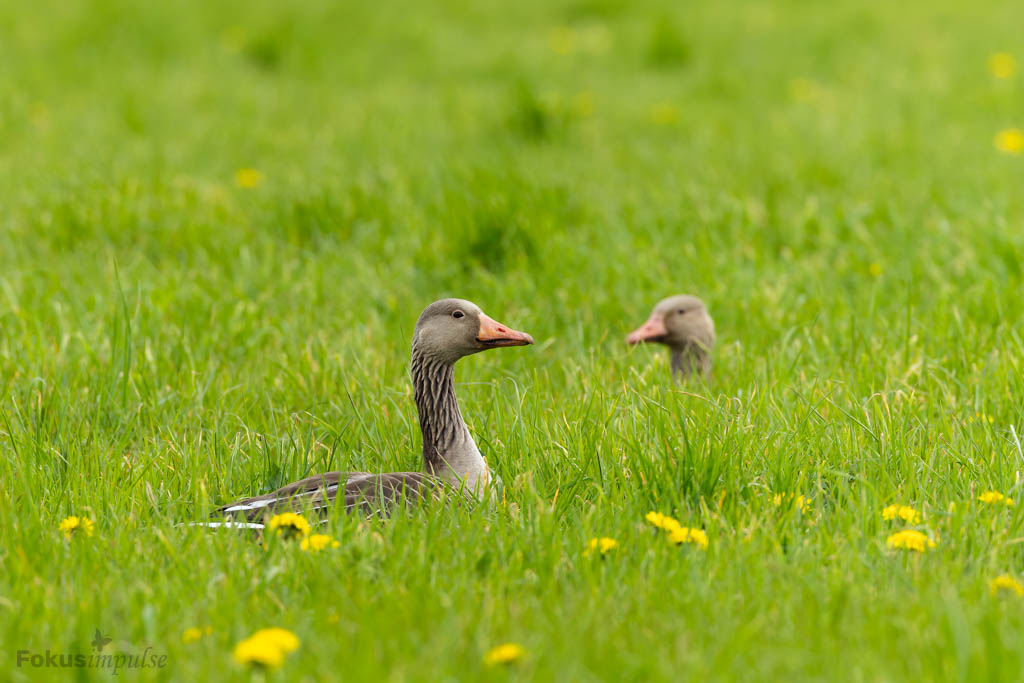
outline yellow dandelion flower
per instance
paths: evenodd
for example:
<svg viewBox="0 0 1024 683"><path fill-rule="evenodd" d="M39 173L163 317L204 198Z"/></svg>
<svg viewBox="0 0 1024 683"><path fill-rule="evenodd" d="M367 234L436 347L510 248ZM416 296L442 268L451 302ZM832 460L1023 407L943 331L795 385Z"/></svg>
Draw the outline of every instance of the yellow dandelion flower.
<svg viewBox="0 0 1024 683"><path fill-rule="evenodd" d="M665 529L665 521L672 518L659 512L651 511L645 515L645 520L657 528L661 529Z"/></svg>
<svg viewBox="0 0 1024 683"><path fill-rule="evenodd" d="M238 187L246 189L252 189L262 184L265 179L265 175L260 170L249 168L241 168L236 171L234 175L235 182Z"/></svg>
<svg viewBox="0 0 1024 683"><path fill-rule="evenodd" d="M650 113L651 119L655 124L665 126L674 124L679 120L680 112L677 106L663 101L652 106Z"/></svg>
<svg viewBox="0 0 1024 683"><path fill-rule="evenodd" d="M910 506L893 504L895 505L890 505L883 509L882 514L884 520L889 521L898 519L910 524L918 524L921 520L920 513Z"/></svg>
<svg viewBox="0 0 1024 683"><path fill-rule="evenodd" d="M687 527L680 527L669 532L667 536L669 542L678 545L688 542L690 538L690 529Z"/></svg>
<svg viewBox="0 0 1024 683"><path fill-rule="evenodd" d="M239 663L252 665L267 669L276 669L282 665L287 654L298 649L300 641L293 633L285 629L275 627L260 630L237 644L234 650L234 657Z"/></svg>
<svg viewBox="0 0 1024 683"><path fill-rule="evenodd" d="M650 512L644 517L647 521L657 528L669 532L681 528L680 523L673 517L656 512Z"/></svg>
<svg viewBox="0 0 1024 683"><path fill-rule="evenodd" d="M703 550L707 550L709 543L706 532L700 529L690 529L690 541L696 544Z"/></svg>
<svg viewBox="0 0 1024 683"><path fill-rule="evenodd" d="M688 544L687 543L696 545L705 551L709 544L707 536L704 530L684 527L680 527L671 531L668 535L668 541L676 545Z"/></svg>
<svg viewBox="0 0 1024 683"><path fill-rule="evenodd" d="M923 552L928 548L933 548L937 545L922 532L910 529L905 529L889 536L886 542L889 547L897 549L913 550L919 552Z"/></svg>
<svg viewBox="0 0 1024 683"><path fill-rule="evenodd" d="M286 652L265 641L249 638L237 643L233 653L235 660L241 664L254 666L266 669L277 669L283 665Z"/></svg>
<svg viewBox="0 0 1024 683"><path fill-rule="evenodd" d="M883 272L881 265L877 263L871 263L869 266L869 272L871 276L877 278L881 276Z"/></svg>
<svg viewBox="0 0 1024 683"><path fill-rule="evenodd" d="M489 666L493 666L501 664L512 664L522 659L526 653L525 649L521 646L515 643L506 643L493 648L484 655L484 663Z"/></svg>
<svg viewBox="0 0 1024 683"><path fill-rule="evenodd" d="M69 516L60 522L58 529L64 534L66 539L70 539L73 535L82 533L87 536L93 536L94 524L92 520L88 518L75 516Z"/></svg>
<svg viewBox="0 0 1024 683"><path fill-rule="evenodd" d="M1017 70L1017 62L1014 56L1008 53L1001 52L990 55L988 59L988 68L993 77L1000 79L1009 79L1015 77Z"/></svg>
<svg viewBox="0 0 1024 683"><path fill-rule="evenodd" d="M318 552L328 547L333 548L339 547L340 543L329 535L321 534L313 534L302 539L300 546L301 550L309 552Z"/></svg>
<svg viewBox="0 0 1024 683"><path fill-rule="evenodd" d="M990 581L990 591L992 595L996 595L1001 591L1005 591L1014 593L1019 597L1024 597L1024 584L1009 575L1000 575Z"/></svg>
<svg viewBox="0 0 1024 683"><path fill-rule="evenodd" d="M1016 128L1009 128L998 132L995 136L993 142L995 148L1001 152L1014 155L1018 155L1024 152L1024 132Z"/></svg>
<svg viewBox="0 0 1024 683"><path fill-rule="evenodd" d="M199 640L205 635L210 635L212 632L212 627L207 626L204 628L192 627L185 629L182 634L182 642L185 644L193 643Z"/></svg>
<svg viewBox="0 0 1024 683"><path fill-rule="evenodd" d="M1014 506L1014 500L1007 498L1002 494L996 491L986 491L979 496L978 500L984 503L994 505L1000 504L1008 506Z"/></svg>
<svg viewBox="0 0 1024 683"><path fill-rule="evenodd" d="M596 552L603 558L609 552L618 546L617 541L611 538L605 537L600 538L592 538L588 543L583 553L584 557L588 557Z"/></svg>
<svg viewBox="0 0 1024 683"><path fill-rule="evenodd" d="M296 651L300 645L300 641L296 635L286 629L275 627L258 630L249 639L256 639L274 646L286 653L290 653Z"/></svg>
<svg viewBox="0 0 1024 683"><path fill-rule="evenodd" d="M810 511L810 500L804 496L792 493L786 494L774 494L773 501L774 506L778 507L782 506L784 502L789 502L794 509L799 509L801 513L805 514Z"/></svg>
<svg viewBox="0 0 1024 683"><path fill-rule="evenodd" d="M295 513L288 512L272 516L267 525L268 530L272 531L276 531L278 535L282 535L286 537L301 536L305 537L310 532L310 525L304 517Z"/></svg>

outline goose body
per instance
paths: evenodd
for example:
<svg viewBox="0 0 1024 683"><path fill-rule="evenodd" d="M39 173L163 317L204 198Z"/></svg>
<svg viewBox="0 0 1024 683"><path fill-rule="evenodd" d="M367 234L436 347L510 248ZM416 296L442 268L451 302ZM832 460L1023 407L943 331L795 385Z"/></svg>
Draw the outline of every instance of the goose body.
<svg viewBox="0 0 1024 683"><path fill-rule="evenodd" d="M381 507L387 508L402 500L417 500L443 483L436 478L421 472L400 472L376 474L364 472L342 472L334 471L295 481L267 494L251 497L220 507L213 513L213 517L242 517L251 522L261 519L268 514L272 515L283 511L312 512L326 515L335 506L346 511L358 508L368 513Z"/></svg>
<svg viewBox="0 0 1024 683"><path fill-rule="evenodd" d="M647 321L640 327L627 336L628 344L658 343L668 346L671 354L671 371L676 378L684 378L696 373L707 377L711 370L711 354L715 341L715 331L714 324L703 301L693 295L677 295L662 300L654 308Z"/></svg>
<svg viewBox="0 0 1024 683"><path fill-rule="evenodd" d="M286 511L312 511L323 515L334 509L370 511L385 509L402 500L415 501L438 496L446 489L471 498L482 498L489 481L487 465L462 419L454 389L454 365L460 358L488 349L533 344L531 335L511 329L491 319L474 303L460 299L443 299L428 306L418 319L413 335L410 371L423 439L423 471L382 473L354 472L329 472L290 483L270 493L246 498L220 507L210 515L215 518L245 519L244 523L223 522L226 526L253 525L264 517Z"/></svg>

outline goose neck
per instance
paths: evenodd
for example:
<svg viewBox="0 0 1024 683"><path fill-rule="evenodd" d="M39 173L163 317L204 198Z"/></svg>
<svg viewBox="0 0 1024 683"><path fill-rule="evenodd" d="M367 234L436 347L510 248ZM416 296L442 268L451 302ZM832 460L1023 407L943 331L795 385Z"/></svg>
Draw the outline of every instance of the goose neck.
<svg viewBox="0 0 1024 683"><path fill-rule="evenodd" d="M423 442L424 471L447 481L454 486L464 486L479 493L487 479L487 467L469 432L461 415L454 387L454 367L451 363L432 358L413 346L411 373Z"/></svg>
<svg viewBox="0 0 1024 683"><path fill-rule="evenodd" d="M682 346L671 347L671 371L675 377L686 377L692 374L699 374L706 375L710 369L710 358L707 352L697 344L689 344Z"/></svg>

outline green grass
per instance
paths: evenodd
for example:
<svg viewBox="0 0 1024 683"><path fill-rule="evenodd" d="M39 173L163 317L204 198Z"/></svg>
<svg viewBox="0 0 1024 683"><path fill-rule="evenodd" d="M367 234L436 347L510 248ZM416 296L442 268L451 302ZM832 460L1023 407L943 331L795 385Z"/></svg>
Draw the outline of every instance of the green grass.
<svg viewBox="0 0 1024 683"><path fill-rule="evenodd" d="M123 644L168 655L165 669L118 673L130 679L247 680L231 649L259 627L283 626L303 641L276 680L1017 680L1024 665L1024 600L989 596L993 576L1024 572L1024 505L995 509L976 500L988 488L1024 499L1024 327L1024 158L993 149L998 130L1024 126L1024 78L994 80L985 66L991 52L1019 50L1024 8L1015 3L629 3L610 0L511 3L39 2L0 6L0 671L7 680L107 679L109 671L17 668L16 651L88 652L96 627ZM314 557L277 543L265 550L246 536L178 527L218 504L327 469L418 469L419 436L407 373L411 327L423 306L446 295L470 298L496 319L535 335L537 346L476 355L457 366L462 413L504 487L505 503L470 509L431 509L381 522L339 517L328 525L342 547ZM720 331L712 380L675 386L660 348L627 349L622 339L664 295L691 291L706 299ZM897 501L919 508L938 547L922 555L888 550L881 508ZM655 509L707 530L708 551L670 548L642 519ZM495 672L481 662L488 648L511 640L529 652L519 666ZM64 542L56 526L71 513L95 519L96 535ZM620 545L605 561L581 556L593 536L615 537ZM806 514L773 505L773 495L796 492L812 501ZM234 183L237 169L258 168L266 180L250 190ZM210 625L211 636L183 645L182 630Z"/></svg>

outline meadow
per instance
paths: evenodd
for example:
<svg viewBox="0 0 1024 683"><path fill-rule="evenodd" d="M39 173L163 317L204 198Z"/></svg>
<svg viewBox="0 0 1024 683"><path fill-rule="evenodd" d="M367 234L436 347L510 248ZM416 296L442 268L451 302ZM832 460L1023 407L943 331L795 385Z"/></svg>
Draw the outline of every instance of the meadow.
<svg viewBox="0 0 1024 683"><path fill-rule="evenodd" d="M625 2L621 0L405 3L40 1L0 4L0 557L0 680L108 680L110 670L19 665L19 651L91 653L97 629L118 649L166 654L165 667L118 671L127 680L247 680L264 675L234 660L234 646L262 627L289 629L301 644L266 681L601 680L1006 681L1024 677L1024 599L991 581L1024 573L1024 332L1024 75L1024 4L1005 2ZM380 520L337 515L324 528L340 545L310 554L289 543L184 526L217 505L326 470L418 470L420 437L408 374L411 329L424 305L444 296L465 297L538 343L465 358L455 370L463 416L503 487L498 503L432 508ZM704 298L720 336L709 380L673 383L664 349L623 343L660 298L684 291ZM644 518L654 510L707 534L708 546L672 544ZM886 540L908 527L926 535L921 551L893 547ZM523 655L505 666L484 662L490 649L511 642ZM66 538L57 527L73 514L95 524ZM608 537L615 548L584 555L590 539ZM883 519L892 504L913 508L907 519ZM979 500L992 490L1018 503Z"/></svg>

